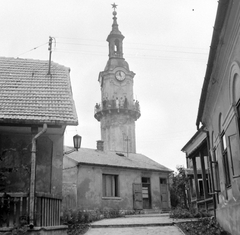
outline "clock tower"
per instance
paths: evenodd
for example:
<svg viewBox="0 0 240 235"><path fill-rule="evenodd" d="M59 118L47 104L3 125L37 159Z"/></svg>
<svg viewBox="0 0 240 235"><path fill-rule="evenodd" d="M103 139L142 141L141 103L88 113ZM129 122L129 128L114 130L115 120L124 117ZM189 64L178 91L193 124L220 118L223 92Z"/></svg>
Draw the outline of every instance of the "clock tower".
<svg viewBox="0 0 240 235"><path fill-rule="evenodd" d="M104 150L108 151L112 151L120 153L136 153L135 126L135 122L140 116L140 109L138 101L134 101L133 90L133 80L135 73L130 70L128 64L123 57L123 41L124 37L119 30L117 22L117 14L116 9L117 5L113 4L112 5L114 9L113 14L113 20L112 29L107 38L107 40L109 47L109 58L104 70L99 73L98 82L99 80L101 91L101 102L96 104L94 117L101 123L101 139L104 144Z"/></svg>

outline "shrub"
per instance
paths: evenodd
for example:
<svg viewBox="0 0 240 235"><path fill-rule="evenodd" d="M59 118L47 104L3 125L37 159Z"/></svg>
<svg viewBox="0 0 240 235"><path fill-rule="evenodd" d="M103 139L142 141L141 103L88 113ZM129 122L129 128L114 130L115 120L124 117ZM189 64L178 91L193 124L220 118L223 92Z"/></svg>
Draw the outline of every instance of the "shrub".
<svg viewBox="0 0 240 235"><path fill-rule="evenodd" d="M193 209L189 210L184 208L178 207L176 208L172 210L171 210L170 214L170 218L196 218L209 217L212 215L207 212L208 211L202 210Z"/></svg>
<svg viewBox="0 0 240 235"><path fill-rule="evenodd" d="M228 235L228 233L221 228L217 222L214 217L204 217L206 218L201 218L197 221L192 222L178 223L177 226L179 226L183 231L186 235L203 235L201 234L207 235L211 235L215 234L220 235Z"/></svg>
<svg viewBox="0 0 240 235"><path fill-rule="evenodd" d="M119 211L121 210L111 209L107 209L101 210L98 209L94 210L65 210L63 214L62 220L64 224L68 225L68 234L71 235L83 234L89 227L89 223L93 222L94 221L100 220L104 218L113 218L120 217L124 216L127 212ZM128 212L131 213L135 213L133 212Z"/></svg>
<svg viewBox="0 0 240 235"><path fill-rule="evenodd" d="M184 208L188 208L189 201L188 203L189 198L187 196L186 192L189 188L189 179L187 175L186 174L185 168L182 166L178 166L177 168L177 172L174 172L170 178L171 179L170 190L170 199L172 208L175 208L179 206Z"/></svg>

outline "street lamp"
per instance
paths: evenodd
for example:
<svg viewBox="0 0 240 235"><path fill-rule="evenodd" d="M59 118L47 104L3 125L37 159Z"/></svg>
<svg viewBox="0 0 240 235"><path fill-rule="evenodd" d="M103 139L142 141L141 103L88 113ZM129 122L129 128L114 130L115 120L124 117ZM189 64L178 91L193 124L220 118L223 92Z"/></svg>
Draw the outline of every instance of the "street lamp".
<svg viewBox="0 0 240 235"><path fill-rule="evenodd" d="M73 136L74 150L75 148L78 152L78 150L81 146L81 141L82 137L77 134L74 136Z"/></svg>
<svg viewBox="0 0 240 235"><path fill-rule="evenodd" d="M63 153L67 155L75 151L79 151L78 150L81 146L81 141L82 137L77 134L74 136L73 135L73 140L74 148L68 151L67 151Z"/></svg>

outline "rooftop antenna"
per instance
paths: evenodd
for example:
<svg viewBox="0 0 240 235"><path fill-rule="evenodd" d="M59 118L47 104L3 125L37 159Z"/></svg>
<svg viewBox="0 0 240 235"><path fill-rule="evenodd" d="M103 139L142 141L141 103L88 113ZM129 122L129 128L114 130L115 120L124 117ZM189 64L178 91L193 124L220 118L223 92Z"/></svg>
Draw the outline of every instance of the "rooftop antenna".
<svg viewBox="0 0 240 235"><path fill-rule="evenodd" d="M49 37L49 43L48 41L49 48L48 46L49 54L49 62L48 75L51 75L51 60L52 48L52 44L53 38L54 40L56 39L50 36ZM56 40L55 43L56 45Z"/></svg>

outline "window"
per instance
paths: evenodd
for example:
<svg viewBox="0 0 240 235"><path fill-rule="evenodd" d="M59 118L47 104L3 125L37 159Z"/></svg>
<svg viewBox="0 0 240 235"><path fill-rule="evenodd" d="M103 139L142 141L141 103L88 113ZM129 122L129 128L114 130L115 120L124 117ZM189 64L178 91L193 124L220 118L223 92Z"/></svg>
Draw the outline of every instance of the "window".
<svg viewBox="0 0 240 235"><path fill-rule="evenodd" d="M223 166L225 177L225 181L226 187L232 186L231 185L230 175L229 164L227 149L227 146L225 133L224 132L221 136L222 153L223 161Z"/></svg>
<svg viewBox="0 0 240 235"><path fill-rule="evenodd" d="M239 100L236 105L237 114L238 118L238 126L239 136L240 134L240 100Z"/></svg>
<svg viewBox="0 0 240 235"><path fill-rule="evenodd" d="M114 47L114 51L115 55L118 55L120 52L119 44L119 40L117 38L115 41Z"/></svg>
<svg viewBox="0 0 240 235"><path fill-rule="evenodd" d="M200 197L203 197L204 195L204 187L202 175L198 175L198 181L199 193ZM207 189L206 196L208 195L210 191L209 192L210 186L209 188L208 174L206 174L206 181Z"/></svg>
<svg viewBox="0 0 240 235"><path fill-rule="evenodd" d="M167 184L167 179L165 178L160 178L160 184Z"/></svg>
<svg viewBox="0 0 240 235"><path fill-rule="evenodd" d="M199 193L200 197L203 197L204 195L203 182L203 180L202 179L198 179L198 181Z"/></svg>
<svg viewBox="0 0 240 235"><path fill-rule="evenodd" d="M103 188L103 197L117 197L119 196L118 189L118 175L103 174L102 178Z"/></svg>
<svg viewBox="0 0 240 235"><path fill-rule="evenodd" d="M145 184L150 184L150 178L144 177L142 177L142 183Z"/></svg>

